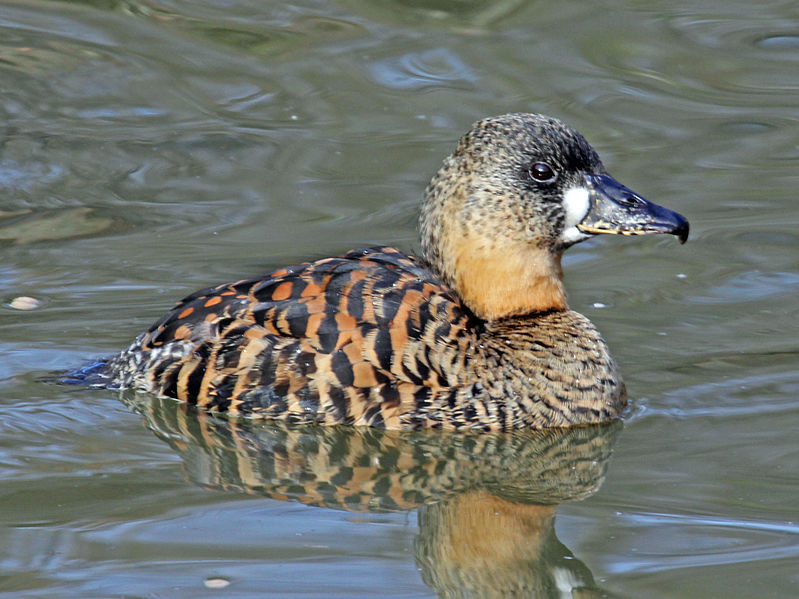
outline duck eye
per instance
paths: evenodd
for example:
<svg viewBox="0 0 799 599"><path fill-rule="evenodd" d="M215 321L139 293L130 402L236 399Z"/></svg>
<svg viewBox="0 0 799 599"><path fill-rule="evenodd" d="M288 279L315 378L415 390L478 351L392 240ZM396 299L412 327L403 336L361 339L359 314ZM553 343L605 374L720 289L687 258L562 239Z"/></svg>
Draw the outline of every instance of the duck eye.
<svg viewBox="0 0 799 599"><path fill-rule="evenodd" d="M535 181L542 182L551 182L556 178L557 174L551 166L545 163L537 162L532 165L529 170L530 175Z"/></svg>

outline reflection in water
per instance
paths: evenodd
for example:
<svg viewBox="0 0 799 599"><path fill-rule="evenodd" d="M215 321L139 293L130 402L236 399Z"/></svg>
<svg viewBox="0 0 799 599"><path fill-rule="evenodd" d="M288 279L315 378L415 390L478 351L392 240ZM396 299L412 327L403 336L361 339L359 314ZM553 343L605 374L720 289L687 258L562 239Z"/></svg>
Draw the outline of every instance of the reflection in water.
<svg viewBox="0 0 799 599"><path fill-rule="evenodd" d="M591 571L556 538L554 527L556 506L518 503L505 500L486 492L476 491L459 495L449 501L420 508L419 531L415 546L416 562L421 569L424 582L443 597L579 597L608 596L595 587Z"/></svg>
<svg viewBox="0 0 799 599"><path fill-rule="evenodd" d="M566 429L474 435L436 431L383 431L370 428L298 426L224 419L171 400L155 400L145 395L127 394L125 401L144 416L149 427L181 455L188 478L202 487L256 494L318 506L364 512L419 510L419 530L415 546L415 558L425 583L443 597L579 597L608 596L595 586L590 570L555 537L554 524L557 503L594 494L603 480L620 423Z"/></svg>

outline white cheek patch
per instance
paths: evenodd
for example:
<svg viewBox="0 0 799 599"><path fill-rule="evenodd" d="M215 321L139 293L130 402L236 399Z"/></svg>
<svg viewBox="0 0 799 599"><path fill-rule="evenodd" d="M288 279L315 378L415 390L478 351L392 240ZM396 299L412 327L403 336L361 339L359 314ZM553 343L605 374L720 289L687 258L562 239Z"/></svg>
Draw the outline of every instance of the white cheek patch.
<svg viewBox="0 0 799 599"><path fill-rule="evenodd" d="M584 187L576 187L570 189L564 194L563 203L565 214L565 219L564 228L567 229L573 227L582 221L588 213L590 205L590 191Z"/></svg>
<svg viewBox="0 0 799 599"><path fill-rule="evenodd" d="M565 214L564 229L560 236L560 240L565 244L570 245L586 239L592 236L579 230L576 225L582 221L588 213L590 206L590 193L588 189L584 187L570 188L564 195L563 200L563 206Z"/></svg>

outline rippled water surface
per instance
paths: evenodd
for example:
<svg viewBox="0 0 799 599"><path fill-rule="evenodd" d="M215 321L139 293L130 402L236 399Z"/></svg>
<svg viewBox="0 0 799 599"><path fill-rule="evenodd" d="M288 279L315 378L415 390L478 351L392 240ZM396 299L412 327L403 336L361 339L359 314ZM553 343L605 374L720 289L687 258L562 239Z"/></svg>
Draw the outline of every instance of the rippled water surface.
<svg viewBox="0 0 799 599"><path fill-rule="evenodd" d="M266 3L243 0L4 2L0 11L0 515L0 595L11 597L236 597L269 596L340 597L799 597L799 300L799 14L792 2L604 2L581 3L363 1ZM179 298L200 287L253 275L302 259L383 243L414 251L418 200L427 181L462 132L479 117L511 111L540 111L565 119L588 137L616 177L643 195L687 215L693 225L690 243L680 247L671 239L597 239L570 250L564 263L571 305L599 325L624 373L633 404L624 425L555 434L484 438L307 430L227 422L146 398L59 387L40 378L120 349Z"/></svg>

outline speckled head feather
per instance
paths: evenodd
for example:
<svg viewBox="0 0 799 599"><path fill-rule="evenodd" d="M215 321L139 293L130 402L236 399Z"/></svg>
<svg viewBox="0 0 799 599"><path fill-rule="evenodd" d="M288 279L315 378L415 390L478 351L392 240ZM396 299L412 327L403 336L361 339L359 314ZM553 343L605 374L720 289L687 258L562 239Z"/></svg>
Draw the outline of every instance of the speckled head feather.
<svg viewBox="0 0 799 599"><path fill-rule="evenodd" d="M563 240L569 214L564 199L571 190L585 188L584 173L603 174L605 170L597 154L580 134L557 119L540 115L514 113L478 121L460 140L454 153L446 159L426 190L420 221L422 248L425 257L478 315L489 320L510 316L566 308L566 296L561 280L560 257L563 250L576 240Z"/></svg>

